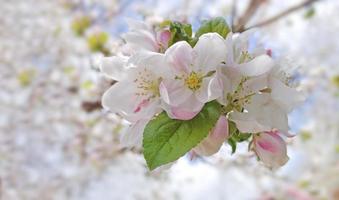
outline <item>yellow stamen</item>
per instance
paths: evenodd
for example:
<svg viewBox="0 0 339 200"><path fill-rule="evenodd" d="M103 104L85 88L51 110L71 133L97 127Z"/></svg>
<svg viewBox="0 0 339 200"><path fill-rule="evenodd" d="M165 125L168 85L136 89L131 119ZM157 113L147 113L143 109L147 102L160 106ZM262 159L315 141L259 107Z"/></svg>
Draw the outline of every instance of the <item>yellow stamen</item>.
<svg viewBox="0 0 339 200"><path fill-rule="evenodd" d="M191 72L189 76L185 79L185 83L189 89L193 90L194 91L200 88L202 83L202 78L204 77L195 72Z"/></svg>

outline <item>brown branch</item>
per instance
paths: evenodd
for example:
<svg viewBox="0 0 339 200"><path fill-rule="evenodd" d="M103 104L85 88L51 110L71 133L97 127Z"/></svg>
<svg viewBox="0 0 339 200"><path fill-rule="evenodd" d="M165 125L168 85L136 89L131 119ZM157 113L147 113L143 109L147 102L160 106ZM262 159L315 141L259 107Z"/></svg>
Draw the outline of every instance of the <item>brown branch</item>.
<svg viewBox="0 0 339 200"><path fill-rule="evenodd" d="M247 23L256 12L261 5L265 2L267 1L265 0L251 0L246 10L242 16L241 16L237 22L237 26L236 24L233 28L233 32L238 32L244 29L244 28Z"/></svg>
<svg viewBox="0 0 339 200"><path fill-rule="evenodd" d="M235 20L237 13L237 0L233 0L232 4L231 17L231 25L230 25L233 29L235 21Z"/></svg>
<svg viewBox="0 0 339 200"><path fill-rule="evenodd" d="M266 26L264 25L268 25L276 21L277 21L283 17L284 17L292 13L293 12L298 10L302 8L310 5L320 0L307 0L299 4L289 8L286 10L268 19L251 26L243 30L239 30L242 31L244 31L252 28Z"/></svg>

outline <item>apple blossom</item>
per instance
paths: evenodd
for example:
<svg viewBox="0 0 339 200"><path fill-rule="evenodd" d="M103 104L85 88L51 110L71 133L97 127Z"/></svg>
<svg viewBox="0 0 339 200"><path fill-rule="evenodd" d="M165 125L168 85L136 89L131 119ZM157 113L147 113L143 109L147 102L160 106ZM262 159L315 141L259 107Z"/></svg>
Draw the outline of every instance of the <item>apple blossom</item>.
<svg viewBox="0 0 339 200"><path fill-rule="evenodd" d="M165 53L165 54L172 69L174 79L167 80L163 80L160 85L160 93L165 105L164 108L172 119L177 119L188 120L193 118L202 108L205 103L219 97L222 91L222 86L219 79L214 74L218 67L225 59L225 55L226 47L221 36L215 33L209 33L201 36L193 49L186 41L178 42L169 48Z"/></svg>
<svg viewBox="0 0 339 200"><path fill-rule="evenodd" d="M208 156L215 154L226 141L230 144L234 153L237 143L252 140L254 150L258 156L267 166L275 168L287 162L286 146L279 134L284 134L288 136L288 113L303 100L299 92L289 85L288 78L284 64L272 58L272 50L268 51L260 46L254 47L250 45L251 32L231 34L223 18L215 18L201 26L193 38L192 34L191 25L174 22L170 26L169 32L162 32L156 33L145 24L140 22L130 21L130 32L124 35L128 46L134 46L134 52L126 56L118 56L102 59L101 70L105 75L118 81L103 95L102 103L105 108L122 116L131 124L126 134L122 135L121 142L126 146L144 147L143 151L148 167L152 170L160 166L171 163L190 151L197 155Z"/></svg>
<svg viewBox="0 0 339 200"><path fill-rule="evenodd" d="M133 52L142 50L146 50L156 52L162 52L167 49L169 40L170 40L171 35L169 30L164 29L156 30L147 24L143 22L130 19L129 18L128 23L130 31L126 33L122 36L126 42L126 48Z"/></svg>

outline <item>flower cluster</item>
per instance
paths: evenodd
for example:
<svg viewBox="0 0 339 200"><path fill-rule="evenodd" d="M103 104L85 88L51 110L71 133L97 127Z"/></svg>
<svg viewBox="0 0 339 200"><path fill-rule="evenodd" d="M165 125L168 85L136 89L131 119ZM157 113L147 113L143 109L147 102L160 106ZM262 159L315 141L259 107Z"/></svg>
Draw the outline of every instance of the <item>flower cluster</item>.
<svg viewBox="0 0 339 200"><path fill-rule="evenodd" d="M118 114L131 123L130 127L121 138L122 145L130 146L143 147L144 156L150 169L175 161L189 151L202 156L208 156L217 152L225 141L229 143L234 151L238 142L249 141L249 149L253 151L264 164L272 168L278 167L286 163L288 159L284 138L289 136L287 114L304 99L296 89L289 86L290 79L285 71L285 66L280 62L272 58L272 52L260 46L254 48L249 39L250 32L238 33L232 33L223 18L217 18L204 22L194 35L189 24L167 21L154 27L141 22L129 21L130 31L122 36L126 42L123 48L123 54L102 58L101 69L104 74L118 82L105 92L102 99L102 105L107 109Z"/></svg>

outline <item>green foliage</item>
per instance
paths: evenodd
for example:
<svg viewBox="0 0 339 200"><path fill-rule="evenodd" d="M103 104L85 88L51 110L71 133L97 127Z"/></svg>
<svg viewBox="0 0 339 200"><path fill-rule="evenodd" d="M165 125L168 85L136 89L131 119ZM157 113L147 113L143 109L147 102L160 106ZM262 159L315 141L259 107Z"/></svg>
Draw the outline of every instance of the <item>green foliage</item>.
<svg viewBox="0 0 339 200"><path fill-rule="evenodd" d="M206 33L215 32L222 36L224 38L226 38L227 35L230 31L230 29L226 22L224 18L220 17L219 17L208 20L204 22L203 23L197 31L195 37L197 38Z"/></svg>
<svg viewBox="0 0 339 200"><path fill-rule="evenodd" d="M84 16L74 19L71 25L71 27L74 33L79 36L82 36L86 30L91 24L91 19L87 16Z"/></svg>
<svg viewBox="0 0 339 200"><path fill-rule="evenodd" d="M170 26L171 37L169 42L169 46L170 46L177 42L182 41L186 41L190 44L192 44L192 42L194 39L192 37L192 28L190 24L181 23L177 22L171 22L169 26Z"/></svg>
<svg viewBox="0 0 339 200"><path fill-rule="evenodd" d="M315 15L316 11L314 7L312 7L308 8L308 9L304 15L305 20L306 19L309 19L313 17Z"/></svg>
<svg viewBox="0 0 339 200"><path fill-rule="evenodd" d="M212 102L206 103L201 112L191 120L177 120L169 118L165 111L163 112L154 119L149 122L144 130L143 139L144 156L150 171L162 165L169 163L178 159L202 141L209 133L216 123L220 115L221 109L220 104L213 100Z"/></svg>
<svg viewBox="0 0 339 200"><path fill-rule="evenodd" d="M109 38L109 35L107 33L103 32L99 32L91 35L87 38L87 42L89 47L92 52L101 52L106 55L109 55L109 51L105 48L105 45Z"/></svg>
<svg viewBox="0 0 339 200"><path fill-rule="evenodd" d="M165 21L159 25L162 27L169 26L169 27L171 34L171 38L169 42L169 46L170 46L177 42L181 41L185 41L189 43L192 47L194 47L198 40L200 36L206 33L215 32L222 36L224 39L230 31L230 29L223 17L219 17L206 21L205 21L197 31L194 38L193 36L192 38L192 28L190 24L175 22Z"/></svg>
<svg viewBox="0 0 339 200"><path fill-rule="evenodd" d="M232 150L232 154L236 152L237 144L237 143L245 141L246 141L253 135L250 133L243 133L238 130L235 123L231 121L229 121L229 134L230 136L228 140L228 144L231 146Z"/></svg>

